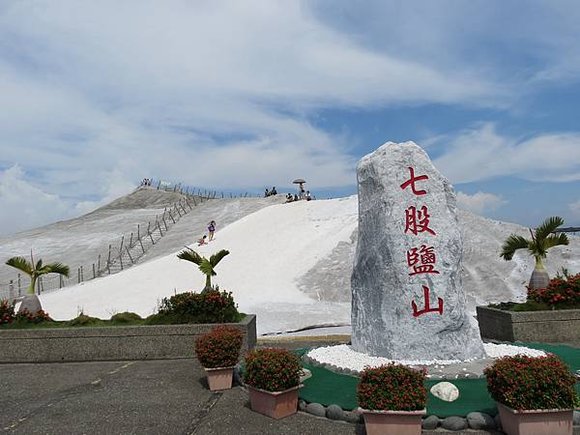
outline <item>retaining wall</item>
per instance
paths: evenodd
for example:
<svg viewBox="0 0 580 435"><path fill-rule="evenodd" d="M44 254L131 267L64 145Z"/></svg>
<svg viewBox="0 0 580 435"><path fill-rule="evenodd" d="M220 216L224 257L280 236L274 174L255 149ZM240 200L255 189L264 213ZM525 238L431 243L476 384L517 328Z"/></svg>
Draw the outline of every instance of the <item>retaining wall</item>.
<svg viewBox="0 0 580 435"><path fill-rule="evenodd" d="M79 361L134 360L195 358L194 347L195 338L199 335L206 333L218 324L184 324L175 325L119 326L13 330L0 330L0 363L66 362ZM244 333L243 352L256 346L256 315L247 315L243 322L227 324L239 329Z"/></svg>
<svg viewBox="0 0 580 435"><path fill-rule="evenodd" d="M513 342L517 341L557 343L568 342L580 342L580 309L564 310L516 312L487 307L477 307L477 318L482 338Z"/></svg>

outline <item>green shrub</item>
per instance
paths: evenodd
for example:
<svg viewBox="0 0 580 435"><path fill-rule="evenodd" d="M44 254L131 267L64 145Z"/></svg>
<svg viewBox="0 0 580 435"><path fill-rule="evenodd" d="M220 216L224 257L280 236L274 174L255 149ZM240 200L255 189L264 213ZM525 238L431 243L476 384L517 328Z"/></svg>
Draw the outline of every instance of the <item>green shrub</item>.
<svg viewBox="0 0 580 435"><path fill-rule="evenodd" d="M219 291L219 288L213 289L214 288L206 289L199 293L189 292L182 293L163 299L160 306L158 315L149 317L148 322L153 322L166 323L165 320L170 320L170 323L225 323L238 322L242 317L238 311L231 292Z"/></svg>
<svg viewBox="0 0 580 435"><path fill-rule="evenodd" d="M403 365L392 363L375 368L366 367L361 374L361 378L357 387L357 399L360 407L369 410L382 410L413 411L425 409L427 400L427 390L425 386L426 371L413 369Z"/></svg>
<svg viewBox="0 0 580 435"><path fill-rule="evenodd" d="M6 299L2 299L0 302L0 325L12 323L14 321L15 315L14 303L9 301Z"/></svg>
<svg viewBox="0 0 580 435"><path fill-rule="evenodd" d="M262 349L255 349L249 352L245 358L244 382L252 387L273 392L286 390L298 386L300 382L300 376L302 369L301 363L299 357L288 350L280 348L266 348Z"/></svg>
<svg viewBox="0 0 580 435"><path fill-rule="evenodd" d="M69 326L91 326L102 322L102 320L98 318L88 316L83 313L82 313L77 316L77 317L73 319L68 322Z"/></svg>
<svg viewBox="0 0 580 435"><path fill-rule="evenodd" d="M243 335L240 330L229 326L217 326L209 332L198 337L195 342L195 349L196 355L201 364L205 368L230 367L237 364L240 354L243 341Z"/></svg>
<svg viewBox="0 0 580 435"><path fill-rule="evenodd" d="M123 313L118 313L114 315L110 318L112 323L131 324L141 323L143 319L137 314L132 312L121 312Z"/></svg>
<svg viewBox="0 0 580 435"><path fill-rule="evenodd" d="M580 404L575 388L576 379L565 364L554 355L539 357L531 357L522 355L499 358L489 367L484 370L487 381L487 389L494 400L516 410L557 409L570 409Z"/></svg>

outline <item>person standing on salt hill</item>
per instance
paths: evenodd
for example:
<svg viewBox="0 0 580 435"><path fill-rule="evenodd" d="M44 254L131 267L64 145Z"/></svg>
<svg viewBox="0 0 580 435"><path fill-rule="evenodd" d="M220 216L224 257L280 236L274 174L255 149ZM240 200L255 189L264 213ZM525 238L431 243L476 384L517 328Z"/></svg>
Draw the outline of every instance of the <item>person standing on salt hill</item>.
<svg viewBox="0 0 580 435"><path fill-rule="evenodd" d="M216 223L213 219L208 225L209 241L212 241L213 239L216 227Z"/></svg>

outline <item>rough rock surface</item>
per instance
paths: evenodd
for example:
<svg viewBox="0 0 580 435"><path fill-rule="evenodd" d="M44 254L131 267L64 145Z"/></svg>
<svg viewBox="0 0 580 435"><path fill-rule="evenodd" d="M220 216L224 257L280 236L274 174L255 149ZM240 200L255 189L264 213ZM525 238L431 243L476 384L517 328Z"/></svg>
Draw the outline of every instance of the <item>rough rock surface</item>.
<svg viewBox="0 0 580 435"><path fill-rule="evenodd" d="M344 419L344 413L343 409L339 406L334 404L332 404L327 407L326 412L326 417L332 420L340 420Z"/></svg>
<svg viewBox="0 0 580 435"><path fill-rule="evenodd" d="M308 403L306 406L306 412L321 417L326 417L326 410L324 406L319 403L313 402L312 403Z"/></svg>
<svg viewBox="0 0 580 435"><path fill-rule="evenodd" d="M422 429L429 430L433 430L435 429L439 426L440 422L440 418L435 415L431 415L422 420Z"/></svg>
<svg viewBox="0 0 580 435"><path fill-rule="evenodd" d="M358 241L352 278L352 346L359 352L396 359L456 359L463 360L484 357L483 346L477 330L470 324L466 309L466 299L461 280L462 241L457 218L455 194L451 185L434 167L426 153L413 142L397 144L390 142L360 160L357 169L359 212Z"/></svg>
<svg viewBox="0 0 580 435"><path fill-rule="evenodd" d="M456 416L445 417L441 422L441 427L448 430L453 431L457 431L467 429L468 425L467 420L464 418Z"/></svg>
<svg viewBox="0 0 580 435"><path fill-rule="evenodd" d="M469 427L472 429L478 430L495 429L496 425L493 417L488 414L480 412L470 412L466 417Z"/></svg>

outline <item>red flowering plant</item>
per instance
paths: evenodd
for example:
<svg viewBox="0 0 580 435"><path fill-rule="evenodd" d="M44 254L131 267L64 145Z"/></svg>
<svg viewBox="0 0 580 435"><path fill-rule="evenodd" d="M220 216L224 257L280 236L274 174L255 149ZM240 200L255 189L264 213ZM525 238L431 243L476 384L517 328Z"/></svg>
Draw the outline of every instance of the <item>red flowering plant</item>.
<svg viewBox="0 0 580 435"><path fill-rule="evenodd" d="M362 371L360 380L357 389L357 399L360 407L367 410L417 411L425 409L427 400L427 390L425 386L426 369L418 370L399 364L391 363L376 368L367 367Z"/></svg>
<svg viewBox="0 0 580 435"><path fill-rule="evenodd" d="M564 274L564 276L559 275L551 280L546 288L533 289L531 288L528 289L528 299L540 303L544 303L555 308L570 307L568 308L580 307L580 273L575 275Z"/></svg>
<svg viewBox="0 0 580 435"><path fill-rule="evenodd" d="M273 392L283 391L300 385L300 376L302 371L302 367L300 359L297 355L288 350L280 348L264 348L262 349L255 349L246 354L245 360L244 379L245 383L255 388Z"/></svg>
<svg viewBox="0 0 580 435"><path fill-rule="evenodd" d="M487 389L494 400L506 406L516 410L565 409L571 409L580 404L575 387L576 379L567 366L556 356L551 354L543 357L532 357L523 355L509 356L497 359L493 364L485 369L484 373L487 379Z"/></svg>
<svg viewBox="0 0 580 435"><path fill-rule="evenodd" d="M47 321L53 321L49 314L42 310L37 311L36 313L32 313L26 309L18 312L15 317L15 322L25 322L38 324Z"/></svg>
<svg viewBox="0 0 580 435"><path fill-rule="evenodd" d="M2 299L0 302L0 325L8 324L14 322L15 314L14 303L9 301L6 299Z"/></svg>
<svg viewBox="0 0 580 435"><path fill-rule="evenodd" d="M195 340L195 352L198 359L204 368L213 368L230 367L236 365L239 359L243 341L243 335L241 331L233 327L227 326L218 326L207 333L200 336Z"/></svg>

